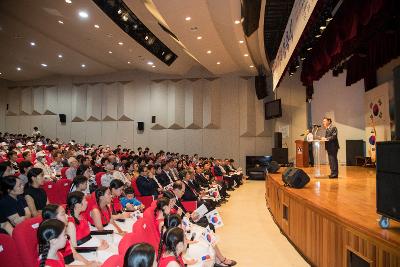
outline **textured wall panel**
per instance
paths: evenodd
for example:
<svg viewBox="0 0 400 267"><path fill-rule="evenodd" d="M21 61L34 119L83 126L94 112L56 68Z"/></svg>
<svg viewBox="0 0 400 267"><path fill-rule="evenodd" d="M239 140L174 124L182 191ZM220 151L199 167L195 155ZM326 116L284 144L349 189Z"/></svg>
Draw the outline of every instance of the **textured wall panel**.
<svg viewBox="0 0 400 267"><path fill-rule="evenodd" d="M87 107L86 111L87 117L87 121L100 121L101 119L102 105L102 98L103 84L99 83L101 84L88 85L87 92Z"/></svg>
<svg viewBox="0 0 400 267"><path fill-rule="evenodd" d="M119 101L118 95L121 85L121 83L112 83L110 84L105 84L103 88L102 103L102 120L105 121L116 121L118 118L118 99Z"/></svg>
<svg viewBox="0 0 400 267"><path fill-rule="evenodd" d="M117 124L118 124L117 129L118 132L117 137L117 144L119 144L123 147L129 148L133 148L133 144L134 142L133 138L134 134L134 126L135 122L131 121L118 121Z"/></svg>
<svg viewBox="0 0 400 267"><path fill-rule="evenodd" d="M220 110L221 101L220 96L221 98L220 91L220 79L215 79L213 80L204 80L203 85L203 124L204 128L212 129L216 129L220 127L221 109Z"/></svg>
<svg viewBox="0 0 400 267"><path fill-rule="evenodd" d="M57 108L57 87L53 86L51 87L45 87L44 90L44 100L43 104L44 108L44 114L47 115L53 115L57 114L58 109Z"/></svg>
<svg viewBox="0 0 400 267"><path fill-rule="evenodd" d="M84 122L72 122L71 125L71 140L75 140L75 141L80 143L83 144L86 142L86 122L82 121Z"/></svg>
<svg viewBox="0 0 400 267"><path fill-rule="evenodd" d="M252 83L251 79L238 78L239 103L239 111L240 109L239 117L240 127L239 125L240 131L240 136L246 137L255 136L255 127L256 129L255 120L255 102L254 93L253 89L251 85Z"/></svg>
<svg viewBox="0 0 400 267"><path fill-rule="evenodd" d="M103 121L102 123L101 121L102 128L101 132L102 136L101 144L107 144L115 147L117 144L118 131L117 130L117 121Z"/></svg>
<svg viewBox="0 0 400 267"><path fill-rule="evenodd" d="M43 87L36 87L32 89L33 103L33 108L32 106L33 112L32 110L32 115L40 115L44 113L43 104L43 95L44 97L43 91Z"/></svg>
<svg viewBox="0 0 400 267"><path fill-rule="evenodd" d="M258 100L256 96L254 94L255 108L255 116L256 126L256 130L255 132L256 136L262 137L271 136L270 134L272 126L272 125L273 124L269 123L269 128L270 130L268 132L268 123L265 119L265 114L264 101L262 100Z"/></svg>
<svg viewBox="0 0 400 267"><path fill-rule="evenodd" d="M167 128L168 120L168 82L165 81L161 82L151 82L150 105L150 112L151 112L150 116L156 116L156 123L152 123L151 129L163 129Z"/></svg>
<svg viewBox="0 0 400 267"><path fill-rule="evenodd" d="M168 81L168 129L180 129L184 128L185 122L185 86L187 81L182 80L178 81Z"/></svg>
<svg viewBox="0 0 400 267"><path fill-rule="evenodd" d="M118 120L123 121L133 121L134 117L134 86L134 82L128 82L130 83L126 83L122 84L119 88L118 99Z"/></svg>
<svg viewBox="0 0 400 267"><path fill-rule="evenodd" d="M19 88L14 88L7 91L7 98L8 110L6 111L6 115L10 116L14 116L20 114L20 100L21 89Z"/></svg>
<svg viewBox="0 0 400 267"><path fill-rule="evenodd" d="M32 88L28 87L29 88L25 88L21 89L21 110L20 114L23 115L31 115L32 113Z"/></svg>
<svg viewBox="0 0 400 267"><path fill-rule="evenodd" d="M76 86L74 85L72 89L72 122L81 122L85 120L86 118L86 90L87 86L85 85Z"/></svg>
<svg viewBox="0 0 400 267"><path fill-rule="evenodd" d="M185 94L185 128L192 129L198 129L203 127L203 93L202 91L203 81L200 79L193 81L191 80L186 83Z"/></svg>

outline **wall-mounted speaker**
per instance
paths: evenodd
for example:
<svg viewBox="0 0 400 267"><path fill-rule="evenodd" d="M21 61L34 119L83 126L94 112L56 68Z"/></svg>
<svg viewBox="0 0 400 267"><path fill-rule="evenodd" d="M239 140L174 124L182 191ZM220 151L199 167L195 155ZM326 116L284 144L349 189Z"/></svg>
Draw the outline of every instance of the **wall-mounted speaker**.
<svg viewBox="0 0 400 267"><path fill-rule="evenodd" d="M282 148L282 132L274 132L274 148Z"/></svg>
<svg viewBox="0 0 400 267"><path fill-rule="evenodd" d="M60 123L66 123L66 114L59 114L59 117Z"/></svg>
<svg viewBox="0 0 400 267"><path fill-rule="evenodd" d="M151 122L154 123L156 123L156 116L152 116Z"/></svg>
<svg viewBox="0 0 400 267"><path fill-rule="evenodd" d="M260 75L255 77L255 86L256 94L258 99L264 99L267 95L268 97L267 81L267 77L264 75Z"/></svg>
<svg viewBox="0 0 400 267"><path fill-rule="evenodd" d="M144 122L138 122L138 130L140 131L144 131Z"/></svg>

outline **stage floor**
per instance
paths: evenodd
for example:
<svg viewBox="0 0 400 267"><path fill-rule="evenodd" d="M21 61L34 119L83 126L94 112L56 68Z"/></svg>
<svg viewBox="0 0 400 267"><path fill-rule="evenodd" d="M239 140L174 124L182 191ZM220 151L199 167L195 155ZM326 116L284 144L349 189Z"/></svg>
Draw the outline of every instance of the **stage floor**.
<svg viewBox="0 0 400 267"><path fill-rule="evenodd" d="M326 174L318 178L314 178L314 168L302 168L310 176L311 180L304 189L298 189L286 188L292 195L300 198L324 211L334 216L339 220L354 227L365 233L381 240L400 249L400 223L392 220L390 222L391 225L389 229L381 229L378 224L379 215L376 212L376 172L374 168L370 168L347 166L339 166L339 179L328 179L329 170L329 166L323 165L321 168L321 174ZM282 173L284 169L280 169L280 173L270 175L274 180L283 185L282 180Z"/></svg>

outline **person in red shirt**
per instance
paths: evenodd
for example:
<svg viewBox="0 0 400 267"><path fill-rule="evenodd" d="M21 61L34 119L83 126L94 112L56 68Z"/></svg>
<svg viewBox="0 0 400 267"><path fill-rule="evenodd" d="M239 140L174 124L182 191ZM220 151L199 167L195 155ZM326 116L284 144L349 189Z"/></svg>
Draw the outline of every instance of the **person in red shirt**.
<svg viewBox="0 0 400 267"><path fill-rule="evenodd" d="M91 239L90 228L87 219L83 214L87 207L87 201L85 197L85 194L79 191L74 191L76 192L69 193L67 199L67 208L68 218L67 231L70 238L70 242L73 247L79 246L83 244ZM108 248L108 244L105 240L101 240L98 249L100 250Z"/></svg>
<svg viewBox="0 0 400 267"><path fill-rule="evenodd" d="M164 235L163 242L165 245L165 251L162 255L159 261L159 267L183 267L184 265L182 258L182 254L185 250L187 246L184 236L184 230L178 227L175 227L168 230Z"/></svg>
<svg viewBox="0 0 400 267"><path fill-rule="evenodd" d="M46 267L44 266L53 267L64 267L65 265L63 255L58 251L65 247L67 239L65 232L65 224L59 220L55 219L50 219L42 222L39 226L37 236L38 234L39 252L39 267Z"/></svg>
<svg viewBox="0 0 400 267"><path fill-rule="evenodd" d="M97 262L87 260L77 252L71 244L69 240L67 239L63 248L59 251L63 257L64 264L69 264L77 260L85 264L84 266L100 266L101 264ZM64 228L67 224L67 217L65 211L65 209L61 206L53 204L49 204L43 209L42 216L43 220L55 219L60 221L64 224ZM68 237L68 230L67 228L66 233Z"/></svg>
<svg viewBox="0 0 400 267"><path fill-rule="evenodd" d="M85 215L90 224L94 226L99 230L104 230L104 227L111 223L115 228L119 234L124 234L124 232L114 221L115 218L112 214L110 206L112 199L111 193L108 187L101 186L92 194L88 201L88 206L85 212ZM126 216L126 214L123 215Z"/></svg>

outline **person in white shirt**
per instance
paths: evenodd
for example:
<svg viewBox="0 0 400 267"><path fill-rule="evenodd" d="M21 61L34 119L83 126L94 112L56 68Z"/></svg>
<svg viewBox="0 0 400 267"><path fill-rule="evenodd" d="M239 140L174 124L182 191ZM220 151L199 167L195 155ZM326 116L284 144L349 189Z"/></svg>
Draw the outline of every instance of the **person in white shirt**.
<svg viewBox="0 0 400 267"><path fill-rule="evenodd" d="M36 168L40 168L43 170L44 178L48 180L50 179L54 179L55 177L55 176L52 170L48 164L47 163L46 158L46 154L42 151L40 151L36 153L36 164L33 166Z"/></svg>
<svg viewBox="0 0 400 267"><path fill-rule="evenodd" d="M306 137L306 142L307 140L309 147L308 145L309 157L309 163L312 168L314 165L313 147L313 141L314 137L312 132L312 128L309 128Z"/></svg>
<svg viewBox="0 0 400 267"><path fill-rule="evenodd" d="M41 135L41 133L38 128L39 127L34 126L36 127L33 128L34 130L32 134L33 136L37 137Z"/></svg>
<svg viewBox="0 0 400 267"><path fill-rule="evenodd" d="M109 163L107 163L105 167L106 173L101 176L101 186L109 187L112 180L115 179L113 175L114 171L114 167L113 164Z"/></svg>

